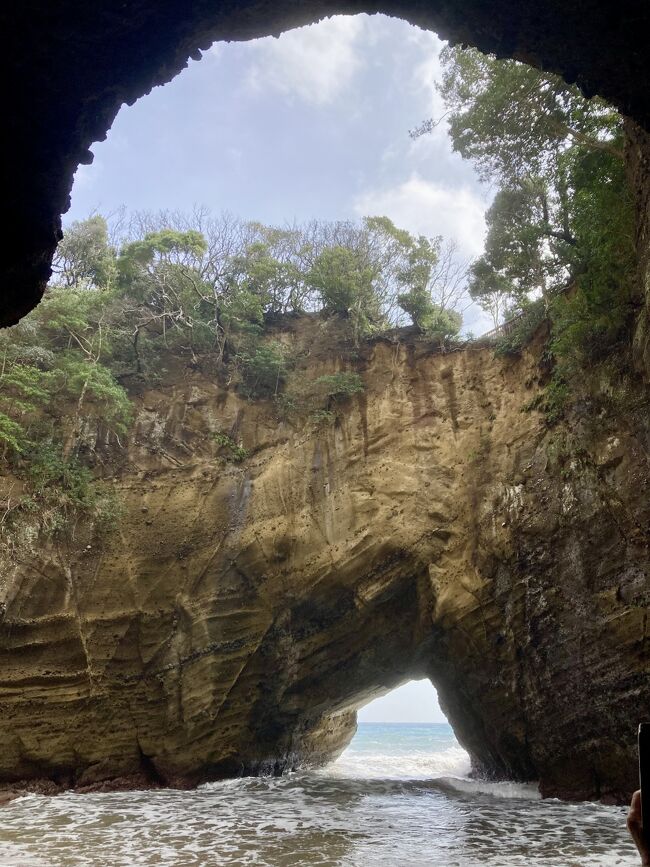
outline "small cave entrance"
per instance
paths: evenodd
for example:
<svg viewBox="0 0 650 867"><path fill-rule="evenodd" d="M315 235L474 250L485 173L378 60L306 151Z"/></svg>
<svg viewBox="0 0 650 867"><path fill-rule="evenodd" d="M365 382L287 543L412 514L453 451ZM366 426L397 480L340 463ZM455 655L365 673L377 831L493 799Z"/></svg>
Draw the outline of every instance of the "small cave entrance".
<svg viewBox="0 0 650 867"><path fill-rule="evenodd" d="M362 706L357 712L357 732L343 754L328 768L337 775L382 779L431 779L448 776L464 777L471 771L470 757L457 741L452 728L440 707L436 690L430 679L411 680Z"/></svg>
<svg viewBox="0 0 650 867"><path fill-rule="evenodd" d="M416 724L429 725L433 724L450 725L439 705L437 691L429 679L411 680L392 690L388 693L365 704L357 711L358 724Z"/></svg>

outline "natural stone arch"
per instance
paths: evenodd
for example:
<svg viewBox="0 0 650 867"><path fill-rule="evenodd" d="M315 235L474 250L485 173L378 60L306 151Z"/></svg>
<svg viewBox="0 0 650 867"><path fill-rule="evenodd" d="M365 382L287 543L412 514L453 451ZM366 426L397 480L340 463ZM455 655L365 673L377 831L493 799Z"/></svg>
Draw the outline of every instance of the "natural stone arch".
<svg viewBox="0 0 650 867"><path fill-rule="evenodd" d="M536 351L518 360L495 359L490 348L439 354L426 344L380 340L366 346L358 366L367 386L335 425L321 430L278 423L272 405L246 402L197 371L173 367L164 382L134 396L136 418L128 446L113 455L98 431L94 446L110 464L127 511L119 535L100 546L81 525L72 543L34 547L27 528L17 557L0 558L3 611L0 638L0 784L13 786L27 779L49 786L186 785L243 772L274 771L322 760L339 752L352 735L354 707L412 677L430 676L455 732L478 768L496 777L540 778L544 793L580 797L626 797L635 783L634 724L650 700L647 672L646 581L650 566L642 532L650 525L647 464L642 443L624 421L584 439L585 468L569 485L552 437L537 414L520 411L539 391ZM292 355L306 359L299 375L311 380L341 365L332 333L317 316L291 323ZM226 429L242 439L251 456L236 466L219 460L211 433Z"/></svg>
<svg viewBox="0 0 650 867"><path fill-rule="evenodd" d="M156 85L167 82L214 40L238 40L274 34L336 13L385 13L437 31L445 38L466 43L497 54L522 59L576 81L588 95L599 93L644 127L650 126L649 65L647 47L650 31L650 12L644 0L586 0L578 4L557 0L382 0L365 0L258 3L248 0L228 4L212 0L164 0L138 0L128 5L127 15L110 0L86 4L68 0L53 6L40 2L8 6L2 13L3 32L11 35L3 52L10 85L5 112L10 121L6 155L5 208L8 219L1 273L0 326L13 324L38 303L49 275L51 258L60 233L60 215L67 209L74 172L79 164L91 161L91 143L103 139L122 103L131 104Z"/></svg>

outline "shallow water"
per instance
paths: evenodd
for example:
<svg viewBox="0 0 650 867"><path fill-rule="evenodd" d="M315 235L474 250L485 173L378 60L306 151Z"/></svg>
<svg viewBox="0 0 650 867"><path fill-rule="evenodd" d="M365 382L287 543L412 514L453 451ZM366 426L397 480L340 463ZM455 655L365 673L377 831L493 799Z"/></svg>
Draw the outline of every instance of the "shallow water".
<svg viewBox="0 0 650 867"><path fill-rule="evenodd" d="M192 792L164 791L21 798L1 810L0 866L28 867L133 867L142 865L287 867L299 864L308 867L404 867L512 867L529 864L538 867L583 867L587 865L638 865L625 830L625 809L591 804L568 805L554 800L540 800L533 785L481 783L467 779L469 762L447 725L362 724L348 751L335 763L322 771L293 774L283 778L249 778L208 785Z"/></svg>

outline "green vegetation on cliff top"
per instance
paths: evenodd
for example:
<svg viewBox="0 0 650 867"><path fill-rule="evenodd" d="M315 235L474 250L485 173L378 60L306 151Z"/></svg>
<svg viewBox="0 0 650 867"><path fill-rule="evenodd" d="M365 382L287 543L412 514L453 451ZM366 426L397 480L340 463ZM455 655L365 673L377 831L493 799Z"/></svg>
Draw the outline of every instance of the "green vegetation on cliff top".
<svg viewBox="0 0 650 867"><path fill-rule="evenodd" d="M192 216L136 214L122 231L98 215L70 226L56 252L52 281L40 306L16 327L0 333L0 457L23 488L20 498L8 499L2 531L13 514L28 510L40 515L41 530L69 532L82 513L108 527L120 510L90 476L87 431L100 429L104 438L120 444L130 425L132 411L126 383L157 381L173 354L196 366L208 358L215 376L225 375L249 399L275 399L280 415L308 417L319 424L333 420L341 403L364 388L359 375L348 370L323 376L310 383L297 382L286 345L273 334L278 318L306 311L337 319L353 350L365 339L411 319L416 330L441 347L459 334L462 319L458 310L466 290L499 322L509 323L496 351L517 353L545 319L551 327L546 359L552 373L544 405L551 422L560 419L586 368L604 359L626 342L634 310L636 282L632 202L623 167L622 119L600 100L588 100L556 77L510 61L498 61L475 52L449 48L443 52L443 79L439 89L445 101L453 147L498 189L488 213L485 252L469 268L441 238L414 237L384 217L368 217L360 223L325 223L279 228L196 211ZM247 453L224 433L216 441L230 460L243 460ZM431 120L416 135L435 125Z"/></svg>
<svg viewBox="0 0 650 867"><path fill-rule="evenodd" d="M308 417L320 423L335 418L340 403L363 388L360 376L350 370L327 374L309 383L289 382L293 360L284 344L272 333L279 318L309 311L338 321L338 330L354 353L363 340L411 317L418 331L439 345L458 333L462 320L454 310L463 265L455 260L453 249L438 238L413 237L385 218L369 218L360 223L314 223L284 230L197 211L190 219L180 215L137 215L119 241L111 239L107 222L101 215L70 226L56 252L53 279L39 307L16 327L0 333L0 457L24 491L18 499L9 497L4 523L27 511L40 515L40 530L68 532L82 514L101 524L118 513L114 502L93 483L86 466L93 461L93 435L119 446L131 423L132 407L126 386L158 381L174 356L230 381L249 399L275 399L280 415ZM242 461L247 452L224 433L214 439L228 460Z"/></svg>
<svg viewBox="0 0 650 867"><path fill-rule="evenodd" d="M485 181L497 188L494 200L486 215L487 231L484 254L472 264L468 291L496 321L512 322L498 348L504 353L520 350L544 319L551 327L547 358L553 370L548 396L548 416L557 420L573 394L579 393L584 370L614 355L625 356L638 297L638 278L635 248L633 197L625 175L623 119L602 99L585 99L578 90L558 77L514 61L501 61L477 51L448 47L442 53L443 77L438 89L445 103L453 147L462 157L472 161ZM427 121L414 135L425 133L436 121Z"/></svg>

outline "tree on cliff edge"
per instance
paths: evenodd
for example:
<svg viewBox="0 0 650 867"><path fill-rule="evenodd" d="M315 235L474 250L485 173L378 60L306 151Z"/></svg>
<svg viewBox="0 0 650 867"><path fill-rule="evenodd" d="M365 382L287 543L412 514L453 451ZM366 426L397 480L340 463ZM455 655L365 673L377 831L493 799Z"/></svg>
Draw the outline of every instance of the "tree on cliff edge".
<svg viewBox="0 0 650 867"><path fill-rule="evenodd" d="M624 174L622 117L602 99L588 99L560 78L514 61L503 61L476 51L447 47L441 53L443 76L438 89L444 101L453 149L475 164L482 179L496 185L496 195L486 215L487 231L484 254L473 265L469 292L487 309L500 314L506 305L515 310L537 296L545 297L552 310L555 348L559 354L591 355L619 338L628 318L634 290L635 267L632 197ZM557 290L572 287L572 297L550 302ZM439 121L429 120L412 134L418 136L432 129Z"/></svg>

